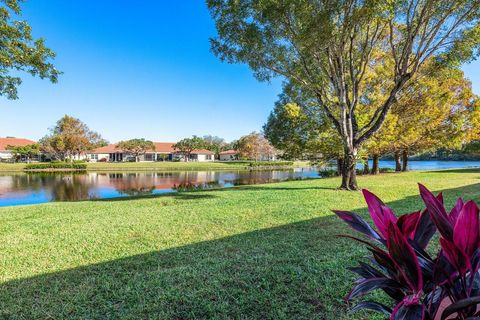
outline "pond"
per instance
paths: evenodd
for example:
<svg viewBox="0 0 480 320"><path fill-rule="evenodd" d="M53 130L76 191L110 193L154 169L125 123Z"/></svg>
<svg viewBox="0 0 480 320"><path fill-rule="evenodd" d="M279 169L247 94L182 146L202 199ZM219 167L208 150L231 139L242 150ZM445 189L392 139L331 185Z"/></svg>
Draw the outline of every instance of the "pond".
<svg viewBox="0 0 480 320"><path fill-rule="evenodd" d="M289 180L321 178L317 168L296 168L287 170L245 171L209 171L143 172L91 172L78 174L66 173L33 173L29 174L21 173L10 173L0 174L0 207L5 206L42 203L56 201L72 201L102 199L133 196L152 195L173 192L219 188L226 188L238 185L250 185L262 183L270 183ZM458 161L410 161L410 170L428 170L457 168L480 167L480 162ZM380 168L395 168L394 161L380 160ZM364 167L360 163L359 168Z"/></svg>
<svg viewBox="0 0 480 320"><path fill-rule="evenodd" d="M71 201L88 200L132 196L152 195L172 192L231 187L237 185L249 185L263 183L269 183L290 180L320 178L318 170L314 168L297 168L288 170L248 171L226 171L148 172L107 172L69 173L34 173L0 174L0 207L25 204L35 204L56 201Z"/></svg>

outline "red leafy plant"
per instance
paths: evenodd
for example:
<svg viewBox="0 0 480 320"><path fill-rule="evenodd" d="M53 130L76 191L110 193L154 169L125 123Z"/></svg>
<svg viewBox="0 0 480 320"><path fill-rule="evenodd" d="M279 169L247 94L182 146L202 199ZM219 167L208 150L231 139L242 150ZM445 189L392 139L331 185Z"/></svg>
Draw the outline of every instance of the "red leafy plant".
<svg viewBox="0 0 480 320"><path fill-rule="evenodd" d="M383 290L393 301L392 306L388 306L375 301L364 300L354 306L352 310L368 309L383 313L393 320L423 319L427 320L464 319L480 319L480 314L477 310L477 306L480 302L480 231L478 206L472 201L465 202L460 198L449 212L445 208L442 194L435 196L424 186L419 184L421 198L426 206L425 210L404 214L399 217L375 195L367 190L362 190L364 195L372 221L376 228L372 227L356 213L335 210L336 215L365 237L360 238L351 236L343 236L360 242L365 245L371 254L367 257L367 261L361 261L358 266L351 268L359 277L345 299L349 301L360 298L375 290ZM439 240L440 244L438 252L434 255L428 253L427 247L437 229L440 235Z"/></svg>

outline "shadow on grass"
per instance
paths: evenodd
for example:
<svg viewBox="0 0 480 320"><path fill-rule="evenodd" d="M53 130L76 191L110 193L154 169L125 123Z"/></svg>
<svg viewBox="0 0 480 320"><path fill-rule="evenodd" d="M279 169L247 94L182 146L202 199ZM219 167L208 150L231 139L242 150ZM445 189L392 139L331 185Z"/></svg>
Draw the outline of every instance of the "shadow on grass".
<svg viewBox="0 0 480 320"><path fill-rule="evenodd" d="M352 232L334 216L327 216L268 229L258 230L228 237L129 257L68 270L24 279L10 281L0 285L0 318L40 319L187 319L200 318L289 319L358 319L348 314L342 298L351 286L353 277L345 268L352 265L366 253L358 245L350 241L337 239L334 235ZM460 195L466 194L479 200L480 183L460 188L445 190L445 199L450 204ZM389 203L399 214L422 208L418 195ZM364 216L367 210L363 207L356 209Z"/></svg>
<svg viewBox="0 0 480 320"><path fill-rule="evenodd" d="M126 201L145 199L152 199L166 196L180 200L191 200L212 199L218 197L212 194L198 193L201 191L192 191L190 192L171 192L159 194L152 194L144 195L128 196L109 198L93 199L89 201L111 202Z"/></svg>
<svg viewBox="0 0 480 320"><path fill-rule="evenodd" d="M480 173L480 168L465 168L461 169L450 169L438 170L434 170L424 171L427 173Z"/></svg>

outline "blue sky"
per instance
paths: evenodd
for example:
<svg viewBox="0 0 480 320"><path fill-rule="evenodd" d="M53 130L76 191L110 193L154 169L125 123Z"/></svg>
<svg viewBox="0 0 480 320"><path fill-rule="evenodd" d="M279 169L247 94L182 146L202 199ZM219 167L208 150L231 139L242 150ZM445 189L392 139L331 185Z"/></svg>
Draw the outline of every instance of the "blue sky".
<svg viewBox="0 0 480 320"><path fill-rule="evenodd" d="M222 63L210 51L208 38L215 35L215 29L203 0L166 1L162 0L99 0L79 1L51 0L30 0L23 4L23 17L29 21L36 37L44 37L48 46L57 52L56 67L64 72L57 85L27 76L19 90L20 99L13 102L0 97L0 136L13 136L37 139L42 137L58 118L66 114L78 117L111 142L136 137L143 137L157 141L174 141L194 134L198 135L213 134L232 140L250 132L261 129L281 89L280 81L261 83L255 80L247 66ZM476 93L480 95L480 63L476 62L464 67L467 76L472 80Z"/></svg>

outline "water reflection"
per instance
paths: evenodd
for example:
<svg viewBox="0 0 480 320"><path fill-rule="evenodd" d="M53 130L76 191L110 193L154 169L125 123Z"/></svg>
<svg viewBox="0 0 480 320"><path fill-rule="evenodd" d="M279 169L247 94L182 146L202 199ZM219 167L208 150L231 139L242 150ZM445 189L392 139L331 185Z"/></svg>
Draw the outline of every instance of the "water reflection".
<svg viewBox="0 0 480 320"><path fill-rule="evenodd" d="M21 173L4 175L0 175L0 206L41 203L55 201L72 201L130 196L138 196L158 194L169 192L176 192L230 187L236 185L242 185L274 182L295 179L319 178L318 170L311 168L300 168L289 170L254 171L217 172L209 171L195 172L191 171L185 172L124 172L102 173L98 172L80 173L35 173L25 174Z"/></svg>

